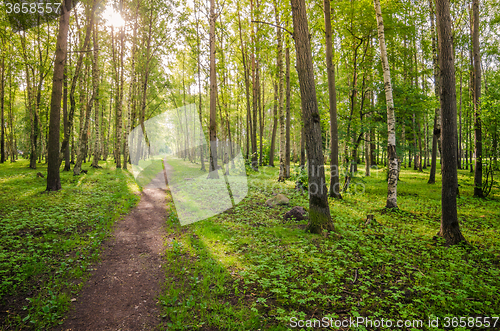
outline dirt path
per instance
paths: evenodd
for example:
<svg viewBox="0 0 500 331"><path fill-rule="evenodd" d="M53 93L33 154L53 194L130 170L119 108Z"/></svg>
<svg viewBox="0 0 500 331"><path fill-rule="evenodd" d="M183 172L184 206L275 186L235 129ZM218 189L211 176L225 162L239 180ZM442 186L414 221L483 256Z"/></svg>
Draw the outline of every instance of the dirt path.
<svg viewBox="0 0 500 331"><path fill-rule="evenodd" d="M162 172L147 186L143 190L139 204L121 221L116 223L113 238L105 242L100 264L95 266L91 277L74 303L63 325L56 329L65 331L74 330L96 331L113 330L129 331L144 330L154 330L160 321L156 297L160 292L164 277L162 266L163 239L165 235L164 227L166 216L165 192L167 188L165 184L166 175Z"/></svg>

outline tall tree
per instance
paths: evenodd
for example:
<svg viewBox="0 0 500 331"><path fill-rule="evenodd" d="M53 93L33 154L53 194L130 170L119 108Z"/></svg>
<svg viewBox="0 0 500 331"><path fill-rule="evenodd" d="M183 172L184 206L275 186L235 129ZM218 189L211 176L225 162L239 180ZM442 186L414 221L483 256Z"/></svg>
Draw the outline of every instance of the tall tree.
<svg viewBox="0 0 500 331"><path fill-rule="evenodd" d="M290 115L291 92L290 87L290 60L288 42L287 44L285 40L286 45L285 52L285 60L286 66L285 64L286 88L286 119L285 128L286 132L285 145L285 178L290 178Z"/></svg>
<svg viewBox="0 0 500 331"><path fill-rule="evenodd" d="M433 136L432 145L431 166L429 178L428 183L431 184L435 183L435 178L437 159L437 150L441 151L441 118L440 120L441 112L441 108L436 106L435 111L434 121ZM433 62L434 84L434 90L436 97L440 95L440 80L438 62L438 51L436 45L436 41L434 19L435 14L433 7L433 0L429 0L430 14L431 32L432 44Z"/></svg>
<svg viewBox="0 0 500 331"><path fill-rule="evenodd" d="M123 26L119 29L120 41L119 68L116 73L117 91L116 103L115 130L115 160L117 168L121 168L122 141L123 115L123 100L124 78L124 67L125 45L125 27ZM121 6L121 10L123 13L123 0L120 5ZM128 162L125 159L124 162Z"/></svg>
<svg viewBox="0 0 500 331"><path fill-rule="evenodd" d="M473 18L472 31L473 59L473 94L474 116L474 126L475 148L475 162L474 185L474 197L483 197L482 178L482 140L480 108L481 90L481 64L479 42L479 0L473 0L472 5Z"/></svg>
<svg viewBox="0 0 500 331"><path fill-rule="evenodd" d="M379 0L374 0L374 5L376 13L380 51L381 55L384 80L384 84L386 100L387 110L388 142L387 154L388 168L388 190L386 208L397 208L397 191L398 169L398 161L396 151L396 134L395 129L396 123L393 98L390 72L385 41L384 27L381 9Z"/></svg>
<svg viewBox="0 0 500 331"><path fill-rule="evenodd" d="M79 53L72 80L70 90L69 96L70 102L70 109L68 113L67 123L67 127L65 128L64 137L61 145L59 161L61 163L65 152L68 147L69 149L69 141L72 135L73 129L73 120L76 108L75 94L76 90L77 83L80 77L80 72L82 68L83 64L83 58L86 52L79 52ZM81 49L83 50L87 49L90 39L92 31L94 17L94 13L96 9L96 0L93 0L92 8L88 15L88 22L84 39L83 45ZM73 163L74 143L71 150L72 154L72 159L71 163ZM77 12L75 12L75 19L77 16Z"/></svg>
<svg viewBox="0 0 500 331"><path fill-rule="evenodd" d="M330 4L330 0L324 0L325 37L326 45L326 61L328 81L330 116L330 135L331 139L330 146L330 172L331 176L329 194L330 196L338 199L342 199L340 192L340 187L338 163L338 139L337 116L337 107L334 64L332 60L333 56L332 30L331 25Z"/></svg>
<svg viewBox="0 0 500 331"><path fill-rule="evenodd" d="M284 99L284 94L283 59L283 51L282 32L279 27L277 30L277 63L278 85L278 107L279 129L279 164L280 164L278 181L284 181L286 176L285 161L286 136L285 127L285 115L283 107ZM274 1L275 19L276 26L280 26L280 22L279 11L277 1Z"/></svg>
<svg viewBox="0 0 500 331"><path fill-rule="evenodd" d="M439 64L440 68L441 88L440 98L441 100L441 127L442 145L447 147L442 149L442 207L441 226L438 234L443 237L448 245L456 244L465 240L460 230L457 213L457 204L456 200L458 184L457 169L457 119L456 96L456 87L454 61L453 38L451 27L450 6L449 0L436 0L436 10L438 26Z"/></svg>
<svg viewBox="0 0 500 331"><path fill-rule="evenodd" d="M296 50L296 65L299 81L301 96L302 112L302 116L305 126L305 134L308 163L309 189L309 223L306 230L315 233L321 233L325 230L334 231L334 225L330 213L327 196L327 190L325 182L324 161L322 146L321 124L317 101L311 50L309 30L306 11L305 0L291 0L295 44Z"/></svg>
<svg viewBox="0 0 500 331"><path fill-rule="evenodd" d="M93 57L94 55L93 64L93 77L94 109L94 145L92 167L97 168L100 155L100 151L99 144L100 140L99 109L99 101L100 103L99 94L99 73L99 56L98 33L98 23L97 20L94 26L93 41Z"/></svg>
<svg viewBox="0 0 500 331"><path fill-rule="evenodd" d="M274 166L275 148L276 136L278 120L278 84L275 78L275 81L273 85L274 87L274 92L273 113L273 117L272 115L273 120L272 129L271 142L269 156L269 166L275 167Z"/></svg>
<svg viewBox="0 0 500 331"><path fill-rule="evenodd" d="M198 92L199 96L198 107L198 113L200 124L202 124L202 93L201 80L202 82L201 75L201 41L199 28L200 22L198 15L198 9L199 3L195 2L194 5L194 14L196 21L196 33L197 55L197 63L198 85ZM206 171L203 150L204 152L204 137L203 130L200 130L200 153L201 171Z"/></svg>
<svg viewBox="0 0 500 331"><path fill-rule="evenodd" d="M0 150L0 163L5 163L5 125L4 112L5 90L5 58L3 54L0 54L1 58L0 67L1 74L0 91L0 115L1 119L0 123L1 127Z"/></svg>
<svg viewBox="0 0 500 331"><path fill-rule="evenodd" d="M219 178L217 167L217 136L216 132L217 128L216 117L217 83L216 77L215 54L215 25L216 19L215 8L215 4L214 0L210 0L210 22L209 31L210 53L210 121L209 125L210 147L210 154L209 177L215 179Z"/></svg>
<svg viewBox="0 0 500 331"><path fill-rule="evenodd" d="M61 9L62 13L59 20L59 30L57 38L52 89L50 108L50 117L48 147L48 161L47 184L46 191L56 191L61 189L60 172L59 173L60 163L59 159L60 127L60 117L64 70L65 60L67 52L67 38L69 26L71 0L66 0Z"/></svg>

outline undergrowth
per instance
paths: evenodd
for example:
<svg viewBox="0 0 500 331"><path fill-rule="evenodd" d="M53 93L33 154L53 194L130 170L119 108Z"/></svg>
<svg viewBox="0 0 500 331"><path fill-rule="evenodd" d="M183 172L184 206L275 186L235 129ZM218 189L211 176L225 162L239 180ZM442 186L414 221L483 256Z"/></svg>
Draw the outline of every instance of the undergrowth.
<svg viewBox="0 0 500 331"><path fill-rule="evenodd" d="M440 184L427 185L428 173L402 169L398 190L399 210L389 212L384 209L387 186L383 169L372 169L372 176L364 177L362 172L353 177L349 190L343 194L343 200L329 200L336 231L321 236L304 232L307 221L284 221L282 215L293 206L308 206L307 194L295 191L295 181L277 182L277 169L263 167L257 172L249 172L249 195L237 206L207 220L181 227L175 213L175 206L170 200L169 205L171 215L167 224L169 235L167 242L166 289L160 299L163 309L163 327L167 330L203 329L242 330L286 330L296 325L293 321L329 318L333 321L361 317L381 320L423 321L422 326L388 328L392 330L445 330L445 322L454 317L478 318L499 316L500 256L499 248L500 206L498 186L489 199L472 199L472 176L466 171L460 171L461 196L458 201L461 230L470 244L448 247L436 236L440 225ZM265 200L278 193L283 193L291 199L290 206L266 207ZM459 322L446 330L474 330L469 326L461 327ZM374 214L375 221L365 226L367 214ZM438 328L428 327L428 322L439 318ZM358 325L357 330L371 330L375 328ZM500 329L500 320L494 328Z"/></svg>
<svg viewBox="0 0 500 331"><path fill-rule="evenodd" d="M56 192L44 193L46 186L46 178L37 177L37 171L46 175L46 165L38 164L36 170L29 169L27 160L20 160L12 164L8 162L0 166L0 329L26 329L45 330L60 323L74 295L82 287L99 255L101 243L107 237L114 222L138 202L138 188L130 174L114 167L111 162L101 162L102 169L89 168L87 174L73 176L72 172L61 172L62 189Z"/></svg>

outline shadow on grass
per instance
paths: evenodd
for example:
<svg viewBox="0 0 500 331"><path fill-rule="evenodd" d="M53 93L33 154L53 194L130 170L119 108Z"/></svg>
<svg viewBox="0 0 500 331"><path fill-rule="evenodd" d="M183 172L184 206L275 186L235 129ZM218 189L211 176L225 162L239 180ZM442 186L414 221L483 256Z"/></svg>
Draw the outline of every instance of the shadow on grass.
<svg viewBox="0 0 500 331"><path fill-rule="evenodd" d="M245 288L243 280L235 267L225 265L223 261L214 254L214 247L210 247L211 243L219 242L216 238L223 234L213 227L207 226L206 221L181 227L174 211L172 202L169 206L171 212L167 225L166 258L168 262L165 266L166 280L164 292L158 300L162 306L162 328L169 330L197 329L202 330L256 330L260 328L266 329L283 330L287 329L271 322L263 315L261 310L262 306L251 287Z"/></svg>

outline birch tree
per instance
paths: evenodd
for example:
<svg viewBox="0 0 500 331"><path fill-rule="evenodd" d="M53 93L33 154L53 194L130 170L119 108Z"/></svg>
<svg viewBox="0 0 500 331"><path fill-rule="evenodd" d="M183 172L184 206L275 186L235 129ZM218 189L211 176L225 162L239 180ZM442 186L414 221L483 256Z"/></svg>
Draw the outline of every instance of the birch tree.
<svg viewBox="0 0 500 331"><path fill-rule="evenodd" d="M387 110L388 143L387 151L388 165L388 188L386 208L390 208L397 209L397 192L398 170L398 161L396 151L396 134L395 130L396 122L395 116L391 82L390 71L387 55L385 40L383 19L380 4L380 0L374 0L374 5L376 14L378 31L379 43L382 63Z"/></svg>

